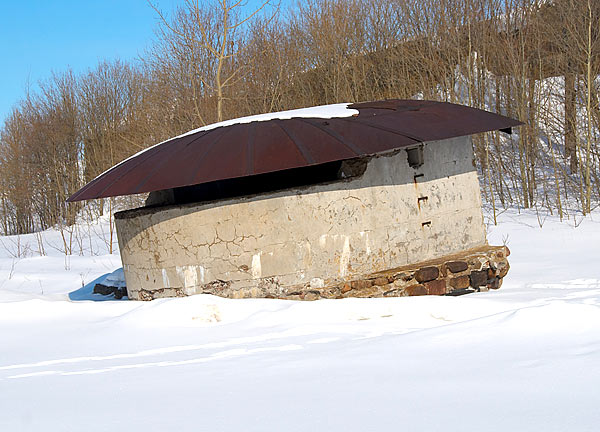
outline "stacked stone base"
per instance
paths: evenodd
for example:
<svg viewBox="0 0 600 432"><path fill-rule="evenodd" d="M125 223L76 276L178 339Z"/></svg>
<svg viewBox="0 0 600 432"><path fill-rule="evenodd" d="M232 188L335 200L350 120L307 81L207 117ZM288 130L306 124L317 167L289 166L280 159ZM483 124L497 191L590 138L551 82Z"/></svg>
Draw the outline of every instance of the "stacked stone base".
<svg viewBox="0 0 600 432"><path fill-rule="evenodd" d="M314 279L304 285L282 286L276 277L254 280L251 286L245 286L239 282L225 281L217 281L198 287L191 292L182 288L168 288L150 291L141 290L129 298L144 300L165 297L177 297L200 293L210 294L230 298L272 298L302 300L330 299L352 297L393 297L427 295L458 295L499 288L509 269L508 257L510 252L506 246L484 246L437 259L353 278L349 280L332 280Z"/></svg>

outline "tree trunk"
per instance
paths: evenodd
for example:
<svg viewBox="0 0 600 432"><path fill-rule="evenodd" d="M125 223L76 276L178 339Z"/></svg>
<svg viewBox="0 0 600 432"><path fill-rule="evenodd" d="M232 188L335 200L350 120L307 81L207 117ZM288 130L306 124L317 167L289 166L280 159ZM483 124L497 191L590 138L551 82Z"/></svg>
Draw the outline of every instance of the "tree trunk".
<svg viewBox="0 0 600 432"><path fill-rule="evenodd" d="M572 173L577 173L578 166L576 132L576 99L575 74L571 73L565 73L565 112L565 130L564 134L565 140L565 157L569 159L570 169Z"/></svg>

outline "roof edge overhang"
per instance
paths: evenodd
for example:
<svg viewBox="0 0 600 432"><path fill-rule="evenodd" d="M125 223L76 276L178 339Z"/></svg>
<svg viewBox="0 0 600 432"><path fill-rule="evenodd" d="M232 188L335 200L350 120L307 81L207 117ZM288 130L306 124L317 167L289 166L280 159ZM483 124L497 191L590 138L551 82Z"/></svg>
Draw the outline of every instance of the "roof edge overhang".
<svg viewBox="0 0 600 432"><path fill-rule="evenodd" d="M523 124L517 120L475 108L444 102L393 99L382 101L337 104L240 118L203 127L178 136L148 148L128 158L104 172L68 198L69 202L150 192L272 172L371 155L430 141L435 141L497 130L511 134L513 128Z"/></svg>

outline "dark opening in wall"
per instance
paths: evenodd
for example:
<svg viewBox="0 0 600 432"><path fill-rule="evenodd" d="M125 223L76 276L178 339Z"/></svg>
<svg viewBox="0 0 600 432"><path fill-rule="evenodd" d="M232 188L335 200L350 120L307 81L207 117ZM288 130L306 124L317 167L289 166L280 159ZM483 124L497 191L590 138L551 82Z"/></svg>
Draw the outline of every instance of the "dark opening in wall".
<svg viewBox="0 0 600 432"><path fill-rule="evenodd" d="M367 158L353 160L339 161L269 173L237 178L216 181L197 185L182 187L166 190L151 192L146 201L146 206L181 204L218 200L257 194L330 182L362 175L366 169Z"/></svg>
<svg viewBox="0 0 600 432"><path fill-rule="evenodd" d="M424 161L423 145L419 145L419 146L407 149L407 155L409 166L414 169L418 168L423 165Z"/></svg>

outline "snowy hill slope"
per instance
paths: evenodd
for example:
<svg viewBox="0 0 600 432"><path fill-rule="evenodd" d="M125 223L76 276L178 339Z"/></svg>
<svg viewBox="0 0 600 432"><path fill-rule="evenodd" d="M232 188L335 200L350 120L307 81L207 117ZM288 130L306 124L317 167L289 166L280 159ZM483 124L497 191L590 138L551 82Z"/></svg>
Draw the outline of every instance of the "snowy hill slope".
<svg viewBox="0 0 600 432"><path fill-rule="evenodd" d="M335 430L344 431L384 430L593 431L600 422L600 273L600 213L594 213L577 226L548 217L540 230L536 214L507 211L500 216L498 226L489 228L490 243L509 242L511 269L500 291L457 297L430 297L327 300L300 302L263 299L233 300L201 295L188 298L157 300L149 303L120 301L71 301L68 294L83 287L88 290L94 279L120 266L118 255L72 256L65 271L65 260L58 252L51 256L16 259L6 252L0 259L0 429L60 431L148 430L277 431Z"/></svg>

